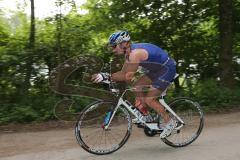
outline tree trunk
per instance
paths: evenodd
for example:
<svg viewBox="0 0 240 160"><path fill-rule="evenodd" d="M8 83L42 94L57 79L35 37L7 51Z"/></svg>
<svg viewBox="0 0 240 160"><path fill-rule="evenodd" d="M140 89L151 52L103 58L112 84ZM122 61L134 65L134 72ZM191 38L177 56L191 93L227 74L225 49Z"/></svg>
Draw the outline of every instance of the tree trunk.
<svg viewBox="0 0 240 160"><path fill-rule="evenodd" d="M186 4L185 6L184 13L182 17L178 23L179 25L180 23L179 28L183 26L189 14L189 7L191 7L190 5L190 1L188 0L184 0L185 5ZM174 80L175 88L175 92L179 94L181 90L180 82L179 81L179 77L178 77ZM181 55L183 51L180 50L181 46L177 46L179 47L176 47L176 52L174 58L176 62L177 63L178 63L180 53ZM179 69L178 64L177 64L176 69L176 73L180 74L179 73ZM174 41L172 39L172 41L174 45ZM190 33L185 33L188 34ZM183 37L185 37L184 35ZM185 39L184 41L186 41Z"/></svg>
<svg viewBox="0 0 240 160"><path fill-rule="evenodd" d="M34 0L30 0L31 4L31 22L30 26L29 41L27 47L27 53L25 71L25 76L24 81L20 90L20 94L23 95L29 94L28 93L28 89L29 89L31 85L30 86L30 81L32 73L33 68L32 67L34 61L33 58L34 53L35 49L35 23L34 4Z"/></svg>
<svg viewBox="0 0 240 160"><path fill-rule="evenodd" d="M30 30L29 43L29 48L34 49L35 47L35 15L34 4L34 0L30 0L31 2L31 26Z"/></svg>
<svg viewBox="0 0 240 160"><path fill-rule="evenodd" d="M58 65L59 65L63 62L62 51L62 45L61 43L62 35L61 31L62 33L62 6L63 2L60 0L58 0L57 3L56 3L59 8L59 12L56 16L57 25L56 28L57 35L56 36L56 44L58 59ZM57 75L57 81L56 83L57 87L56 85L57 90L60 90L62 84L61 80L62 81L61 75L61 71L60 69Z"/></svg>
<svg viewBox="0 0 240 160"><path fill-rule="evenodd" d="M220 76L220 80L223 85L230 88L233 87L234 83L234 81L232 69L232 59L233 55L232 50L233 45L232 20L232 0L219 0L219 16L220 20L219 21L220 41L220 47L219 62Z"/></svg>
<svg viewBox="0 0 240 160"><path fill-rule="evenodd" d="M77 12L77 8L75 0L73 0L71 1L72 9L74 12Z"/></svg>

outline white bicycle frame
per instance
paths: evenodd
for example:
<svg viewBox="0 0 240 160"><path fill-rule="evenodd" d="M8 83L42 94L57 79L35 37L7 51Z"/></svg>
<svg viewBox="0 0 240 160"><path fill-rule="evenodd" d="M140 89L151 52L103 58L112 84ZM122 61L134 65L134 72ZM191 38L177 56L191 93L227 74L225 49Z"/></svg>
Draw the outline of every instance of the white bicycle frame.
<svg viewBox="0 0 240 160"><path fill-rule="evenodd" d="M137 108L132 105L126 100L125 100L122 98L126 91L131 89L127 89L122 95L119 99L119 100L115 109L114 110L110 120L109 119L109 123L105 126L105 129L109 129L108 128L116 112L120 106L123 106L131 113L142 123L152 130L159 130L158 124L156 123L146 123L145 119L144 121L143 119L143 115L139 112ZM184 121L168 106L165 102L163 98L160 98L159 102L164 106L166 110L168 110L180 123L181 121L181 125L174 129L179 129L184 125Z"/></svg>

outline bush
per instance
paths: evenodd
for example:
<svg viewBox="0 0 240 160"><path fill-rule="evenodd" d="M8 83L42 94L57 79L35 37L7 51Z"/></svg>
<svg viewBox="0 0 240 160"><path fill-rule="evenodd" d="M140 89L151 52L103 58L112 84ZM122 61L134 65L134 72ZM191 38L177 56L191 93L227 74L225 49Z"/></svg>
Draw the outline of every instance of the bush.
<svg viewBox="0 0 240 160"><path fill-rule="evenodd" d="M0 125L12 122L25 122L42 121L46 121L56 119L54 112L54 108L57 103L67 97L57 96L53 94L46 92L45 93L37 92L38 93L33 93L26 97L25 100L2 104L0 108ZM239 106L240 102L240 87L236 87L233 89L229 89L224 87L220 85L214 80L207 80L203 82L199 82L190 90L187 88L182 89L180 92L174 92L171 88L169 91L166 100L169 101L175 97L181 97L183 96L190 97L198 101L203 108L205 112L212 111L219 111L223 109L235 107ZM82 109L93 101L93 99L82 97L73 96L69 98L75 102L74 104L65 108L60 108L59 112L64 115L73 117L73 115L78 116L78 114ZM133 96L129 96L128 98Z"/></svg>
<svg viewBox="0 0 240 160"><path fill-rule="evenodd" d="M199 100L201 105L205 107L203 108L207 111L218 111L223 109L235 107L239 105L240 101L239 96L240 98L240 87L237 87L233 89L226 88L222 86L215 81L210 79L198 84L194 87L194 94L195 98Z"/></svg>
<svg viewBox="0 0 240 160"><path fill-rule="evenodd" d="M53 120L56 119L56 118L54 114L54 108L57 103L65 97L46 94L39 94L39 93L34 95L30 95L21 102L17 103L11 103L3 104L0 108L0 125L12 122L24 122L43 121ZM70 97L74 99L75 103L74 105L69 108L71 113L75 113L81 111L85 106L91 102L88 98L78 97Z"/></svg>

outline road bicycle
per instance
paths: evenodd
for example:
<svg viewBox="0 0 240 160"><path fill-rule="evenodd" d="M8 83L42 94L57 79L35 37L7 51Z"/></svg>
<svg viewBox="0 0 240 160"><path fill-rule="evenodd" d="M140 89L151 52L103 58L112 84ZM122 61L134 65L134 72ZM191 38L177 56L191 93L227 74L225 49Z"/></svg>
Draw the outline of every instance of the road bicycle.
<svg viewBox="0 0 240 160"><path fill-rule="evenodd" d="M131 91L135 88L127 88L121 93L116 87L113 82L105 82L109 84L109 90L117 96L118 100L117 102L106 101L102 100L94 102L83 109L76 123L75 130L76 139L80 146L85 150L90 153L98 155L103 155L113 153L122 147L127 141L132 132L132 125L142 126L145 134L150 137L158 135L158 137L163 130L163 122L161 116L160 116L154 112L150 114L146 117L124 97L127 91ZM166 144L173 147L183 147L189 145L199 137L204 125L204 115L199 103L189 98L183 97L176 98L167 104L164 99L167 90L166 89L158 99L168 113L171 118L176 122L176 126L170 135L160 140Z"/></svg>

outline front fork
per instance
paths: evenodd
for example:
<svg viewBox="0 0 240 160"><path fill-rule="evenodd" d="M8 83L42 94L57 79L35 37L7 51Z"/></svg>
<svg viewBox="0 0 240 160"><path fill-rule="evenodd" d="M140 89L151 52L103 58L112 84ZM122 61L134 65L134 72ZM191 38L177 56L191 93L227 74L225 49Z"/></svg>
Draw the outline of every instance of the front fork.
<svg viewBox="0 0 240 160"><path fill-rule="evenodd" d="M117 110L120 105L120 102L118 102L117 107L113 108L115 107L112 108L108 111L107 112L104 118L104 122L103 122L101 127L106 130L108 129L111 122Z"/></svg>
<svg viewBox="0 0 240 160"><path fill-rule="evenodd" d="M104 129L107 129L108 127L108 125L112 116L113 111L111 110L109 110L106 114L104 118L104 122L103 122L101 127Z"/></svg>

